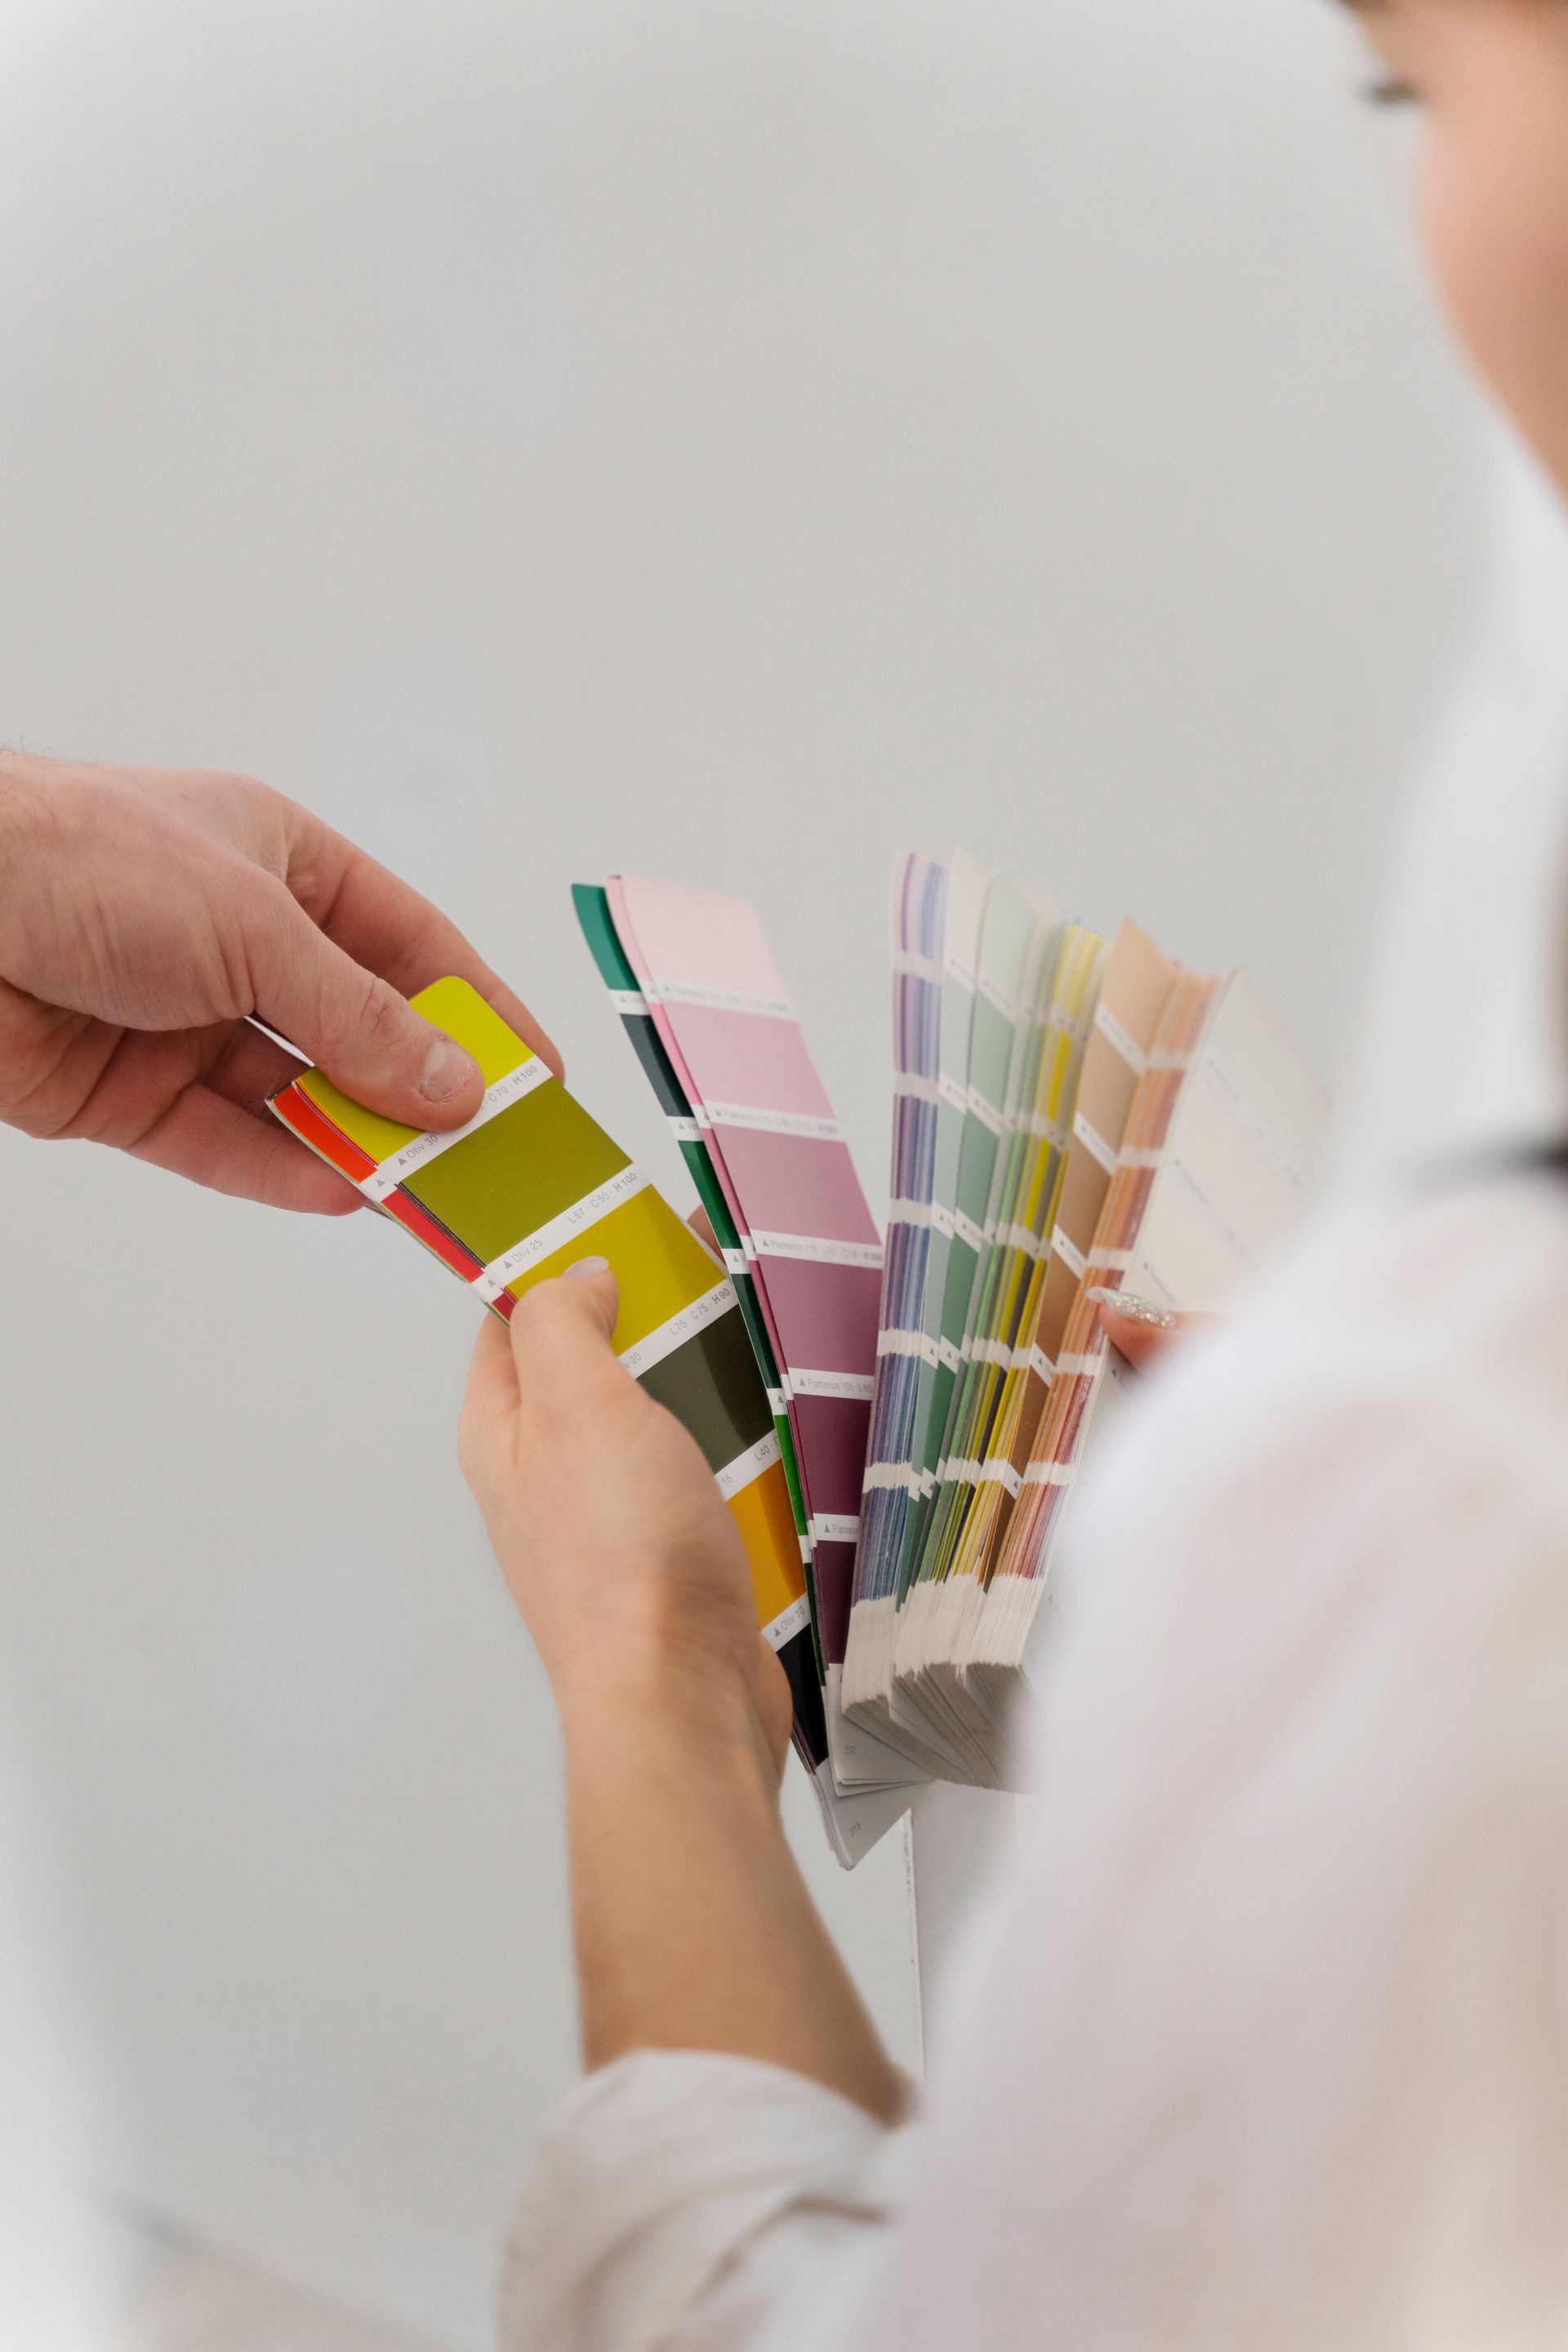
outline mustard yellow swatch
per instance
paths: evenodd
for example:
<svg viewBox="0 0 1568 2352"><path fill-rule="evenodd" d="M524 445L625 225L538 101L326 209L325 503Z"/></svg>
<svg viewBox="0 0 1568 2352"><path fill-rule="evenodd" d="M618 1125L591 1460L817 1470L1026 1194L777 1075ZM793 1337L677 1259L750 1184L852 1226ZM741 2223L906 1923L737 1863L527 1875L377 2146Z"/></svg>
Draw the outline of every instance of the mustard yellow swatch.
<svg viewBox="0 0 1568 2352"><path fill-rule="evenodd" d="M465 1047L479 1063L487 1088L532 1057L532 1052L468 982L456 977L442 977L410 1000L415 1011ZM324 1116L380 1164L423 1131L384 1118L342 1094L318 1068L303 1073L298 1084Z"/></svg>
<svg viewBox="0 0 1568 2352"><path fill-rule="evenodd" d="M647 1186L507 1286L519 1298L536 1284L558 1276L584 1256L604 1255L616 1274L619 1287L619 1313L612 1344L622 1353L728 1278L694 1234L656 1191Z"/></svg>
<svg viewBox="0 0 1568 2352"><path fill-rule="evenodd" d="M758 1624L764 1629L805 1593L805 1572L783 1465L775 1461L763 1474L731 1498L729 1507L740 1528L751 1568Z"/></svg>

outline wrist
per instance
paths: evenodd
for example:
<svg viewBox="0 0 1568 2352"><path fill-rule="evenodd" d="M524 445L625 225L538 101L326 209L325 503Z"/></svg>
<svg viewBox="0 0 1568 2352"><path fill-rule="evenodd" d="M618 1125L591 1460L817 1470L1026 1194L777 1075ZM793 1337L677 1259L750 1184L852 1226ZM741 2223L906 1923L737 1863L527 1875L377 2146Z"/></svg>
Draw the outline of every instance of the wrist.
<svg viewBox="0 0 1568 2352"><path fill-rule="evenodd" d="M653 1640L633 1643L621 1641L552 1676L569 1763L609 1755L637 1756L645 1764L657 1758L675 1770L696 1770L758 1787L771 1810L777 1810L777 1777L757 1707L754 1676L715 1644Z"/></svg>
<svg viewBox="0 0 1568 2352"><path fill-rule="evenodd" d="M713 1608L672 1580L653 1579L607 1591L592 1619L574 1612L567 1623L534 1625L563 1720L588 1718L611 1708L655 1719L664 1715L698 1718L720 1734L742 1728L752 1713L756 1647L754 1623L724 1608Z"/></svg>

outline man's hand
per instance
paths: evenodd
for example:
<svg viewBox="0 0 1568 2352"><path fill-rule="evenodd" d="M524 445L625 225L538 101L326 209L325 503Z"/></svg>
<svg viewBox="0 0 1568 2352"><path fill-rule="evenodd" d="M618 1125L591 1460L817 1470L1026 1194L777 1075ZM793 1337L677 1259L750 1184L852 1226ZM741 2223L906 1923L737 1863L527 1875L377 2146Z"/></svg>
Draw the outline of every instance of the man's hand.
<svg viewBox="0 0 1568 2352"><path fill-rule="evenodd" d="M293 1209L335 1213L358 1206L358 1196L276 1124L264 1099L296 1066L246 1021L253 1013L290 1040L347 1093L386 1116L422 1129L456 1127L478 1109L483 1084L473 1059L410 1009L406 996L447 972L466 977L559 1071L558 1057L530 1015L436 908L304 810L254 780L220 774L102 768L9 755L0 757L0 1118L37 1138L84 1138L115 1146L220 1191Z"/></svg>

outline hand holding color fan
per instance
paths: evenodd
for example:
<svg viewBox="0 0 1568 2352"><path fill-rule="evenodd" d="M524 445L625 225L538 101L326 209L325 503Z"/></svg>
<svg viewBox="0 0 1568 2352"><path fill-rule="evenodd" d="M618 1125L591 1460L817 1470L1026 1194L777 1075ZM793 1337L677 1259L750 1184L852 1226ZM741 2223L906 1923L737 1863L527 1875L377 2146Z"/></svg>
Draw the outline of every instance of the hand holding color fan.
<svg viewBox="0 0 1568 2352"><path fill-rule="evenodd" d="M758 1624L788 1676L795 1703L794 1741L812 1777L834 1847L847 1866L870 1841L874 1811L858 1799L841 1802L832 1786L801 1547L772 1412L735 1288L721 1265L542 1060L465 982L447 978L417 994L415 1008L460 1043L479 1062L486 1090L477 1115L456 1131L419 1133L354 1104L318 1071L307 1071L272 1097L272 1108L287 1127L428 1250L503 1321L524 1295L586 1256L603 1256L616 1278L619 1299L611 1345L626 1371L680 1422L696 1442L738 1528L751 1569Z"/></svg>
<svg viewBox="0 0 1568 2352"><path fill-rule="evenodd" d="M625 1372L687 1429L727 1507L749 1563L757 1622L789 1679L795 1738L837 1858L851 1867L901 1815L921 1778L1016 1785L1014 1724L1039 1649L1048 1568L1088 1432L1115 1379L1099 1312L1101 1295L1121 1286L1170 1307L1223 1308L1288 1237L1300 1215L1328 1109L1322 1090L1248 979L1185 973L1130 923L1109 943L957 855L948 865L902 858L894 888L894 1149L886 1249L757 917L743 902L629 878L574 894L584 934L689 1168L719 1246L721 1264L525 1044L465 982L444 980L412 1002L479 1060L486 1087L479 1113L456 1131L423 1133L372 1114L310 1070L272 1098L279 1118L507 1320L528 1292L586 1256L604 1257L617 1280L612 1349Z"/></svg>
<svg viewBox="0 0 1568 2352"><path fill-rule="evenodd" d="M824 1805L860 1799L863 1825L901 1807L921 1776L1010 1787L1020 1770L1012 1729L1047 1617L1040 1611L1063 1508L1103 1395L1116 1386L1097 1295L1123 1286L1171 1309L1226 1307L1279 1249L1301 1216L1329 1109L1322 1088L1246 973L1186 973L1131 923L1110 942L958 855L946 864L900 858L893 889L894 1129L889 1231L884 1251L756 913L742 902L630 878L576 894L580 919L719 1234L768 1392L805 1559L829 1756Z"/></svg>

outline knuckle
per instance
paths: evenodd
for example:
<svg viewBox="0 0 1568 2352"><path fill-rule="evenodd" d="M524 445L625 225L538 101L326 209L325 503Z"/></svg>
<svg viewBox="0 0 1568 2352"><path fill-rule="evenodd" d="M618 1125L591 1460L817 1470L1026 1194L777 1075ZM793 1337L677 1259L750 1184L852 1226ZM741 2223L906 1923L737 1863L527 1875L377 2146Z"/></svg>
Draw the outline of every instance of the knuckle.
<svg viewBox="0 0 1568 2352"><path fill-rule="evenodd" d="M374 974L361 974L363 984L354 1024L358 1032L373 1048L401 1042L407 1008L406 1003L386 980Z"/></svg>

